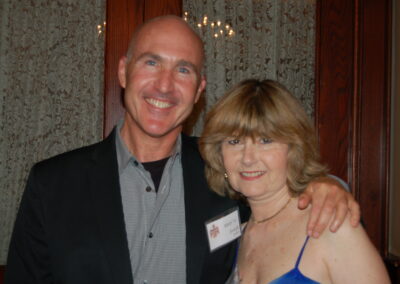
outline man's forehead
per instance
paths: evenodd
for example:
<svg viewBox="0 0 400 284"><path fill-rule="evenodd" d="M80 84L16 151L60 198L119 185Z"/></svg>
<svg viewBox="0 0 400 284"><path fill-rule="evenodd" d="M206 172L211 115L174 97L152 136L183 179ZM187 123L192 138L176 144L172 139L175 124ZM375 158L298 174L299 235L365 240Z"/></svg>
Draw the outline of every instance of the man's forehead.
<svg viewBox="0 0 400 284"><path fill-rule="evenodd" d="M132 52L133 57L140 58L145 56L150 57L154 57L155 59L159 59L179 61L185 65L203 65L204 57L202 47L191 41L181 37L178 37L154 34L146 34L142 37L138 38Z"/></svg>

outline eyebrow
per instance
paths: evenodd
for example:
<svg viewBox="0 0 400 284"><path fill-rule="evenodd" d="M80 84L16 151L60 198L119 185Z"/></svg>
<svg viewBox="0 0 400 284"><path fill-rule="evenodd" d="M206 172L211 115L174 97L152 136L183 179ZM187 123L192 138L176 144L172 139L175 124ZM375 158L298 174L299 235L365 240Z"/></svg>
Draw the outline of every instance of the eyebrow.
<svg viewBox="0 0 400 284"><path fill-rule="evenodd" d="M158 55L153 53L147 52L143 53L135 60L138 61L139 61L143 59L144 58L148 57L152 59L160 61L162 60L161 56Z"/></svg>

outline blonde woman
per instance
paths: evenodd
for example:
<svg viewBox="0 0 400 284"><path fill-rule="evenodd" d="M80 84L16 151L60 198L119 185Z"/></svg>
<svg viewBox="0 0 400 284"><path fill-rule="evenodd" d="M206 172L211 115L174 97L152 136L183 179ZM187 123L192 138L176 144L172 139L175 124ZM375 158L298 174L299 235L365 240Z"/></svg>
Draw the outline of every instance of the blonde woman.
<svg viewBox="0 0 400 284"><path fill-rule="evenodd" d="M383 284L389 281L383 262L361 226L354 228L347 219L337 233L326 232L317 239L307 237L306 226L310 209L300 211L297 206L297 198L312 180L326 175L326 169L319 161L316 139L312 124L300 104L283 86L273 81L246 80L240 83L225 95L208 114L200 144L201 152L206 162L206 175L211 188L220 195L227 195L235 199L244 199L251 208L251 216L243 231L238 252L237 263L228 283L254 284L317 283L370 283Z"/></svg>

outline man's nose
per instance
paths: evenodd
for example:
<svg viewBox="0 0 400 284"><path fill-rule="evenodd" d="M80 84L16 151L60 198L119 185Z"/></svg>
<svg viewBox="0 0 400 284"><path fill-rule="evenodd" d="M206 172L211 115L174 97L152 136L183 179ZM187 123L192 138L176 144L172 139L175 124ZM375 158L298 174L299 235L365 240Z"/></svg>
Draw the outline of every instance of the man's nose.
<svg viewBox="0 0 400 284"><path fill-rule="evenodd" d="M167 93L172 91L173 87L173 80L174 80L172 71L167 69L164 69L159 72L156 84L157 89L162 93Z"/></svg>

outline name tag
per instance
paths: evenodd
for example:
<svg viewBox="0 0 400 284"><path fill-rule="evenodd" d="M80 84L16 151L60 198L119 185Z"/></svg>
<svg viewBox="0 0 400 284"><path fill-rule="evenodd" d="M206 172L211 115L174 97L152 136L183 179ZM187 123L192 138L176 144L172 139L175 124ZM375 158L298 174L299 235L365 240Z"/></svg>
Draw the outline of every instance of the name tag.
<svg viewBox="0 0 400 284"><path fill-rule="evenodd" d="M241 232L239 211L238 207L234 207L213 218L205 223L206 227L207 235L211 252L227 244L241 236Z"/></svg>

